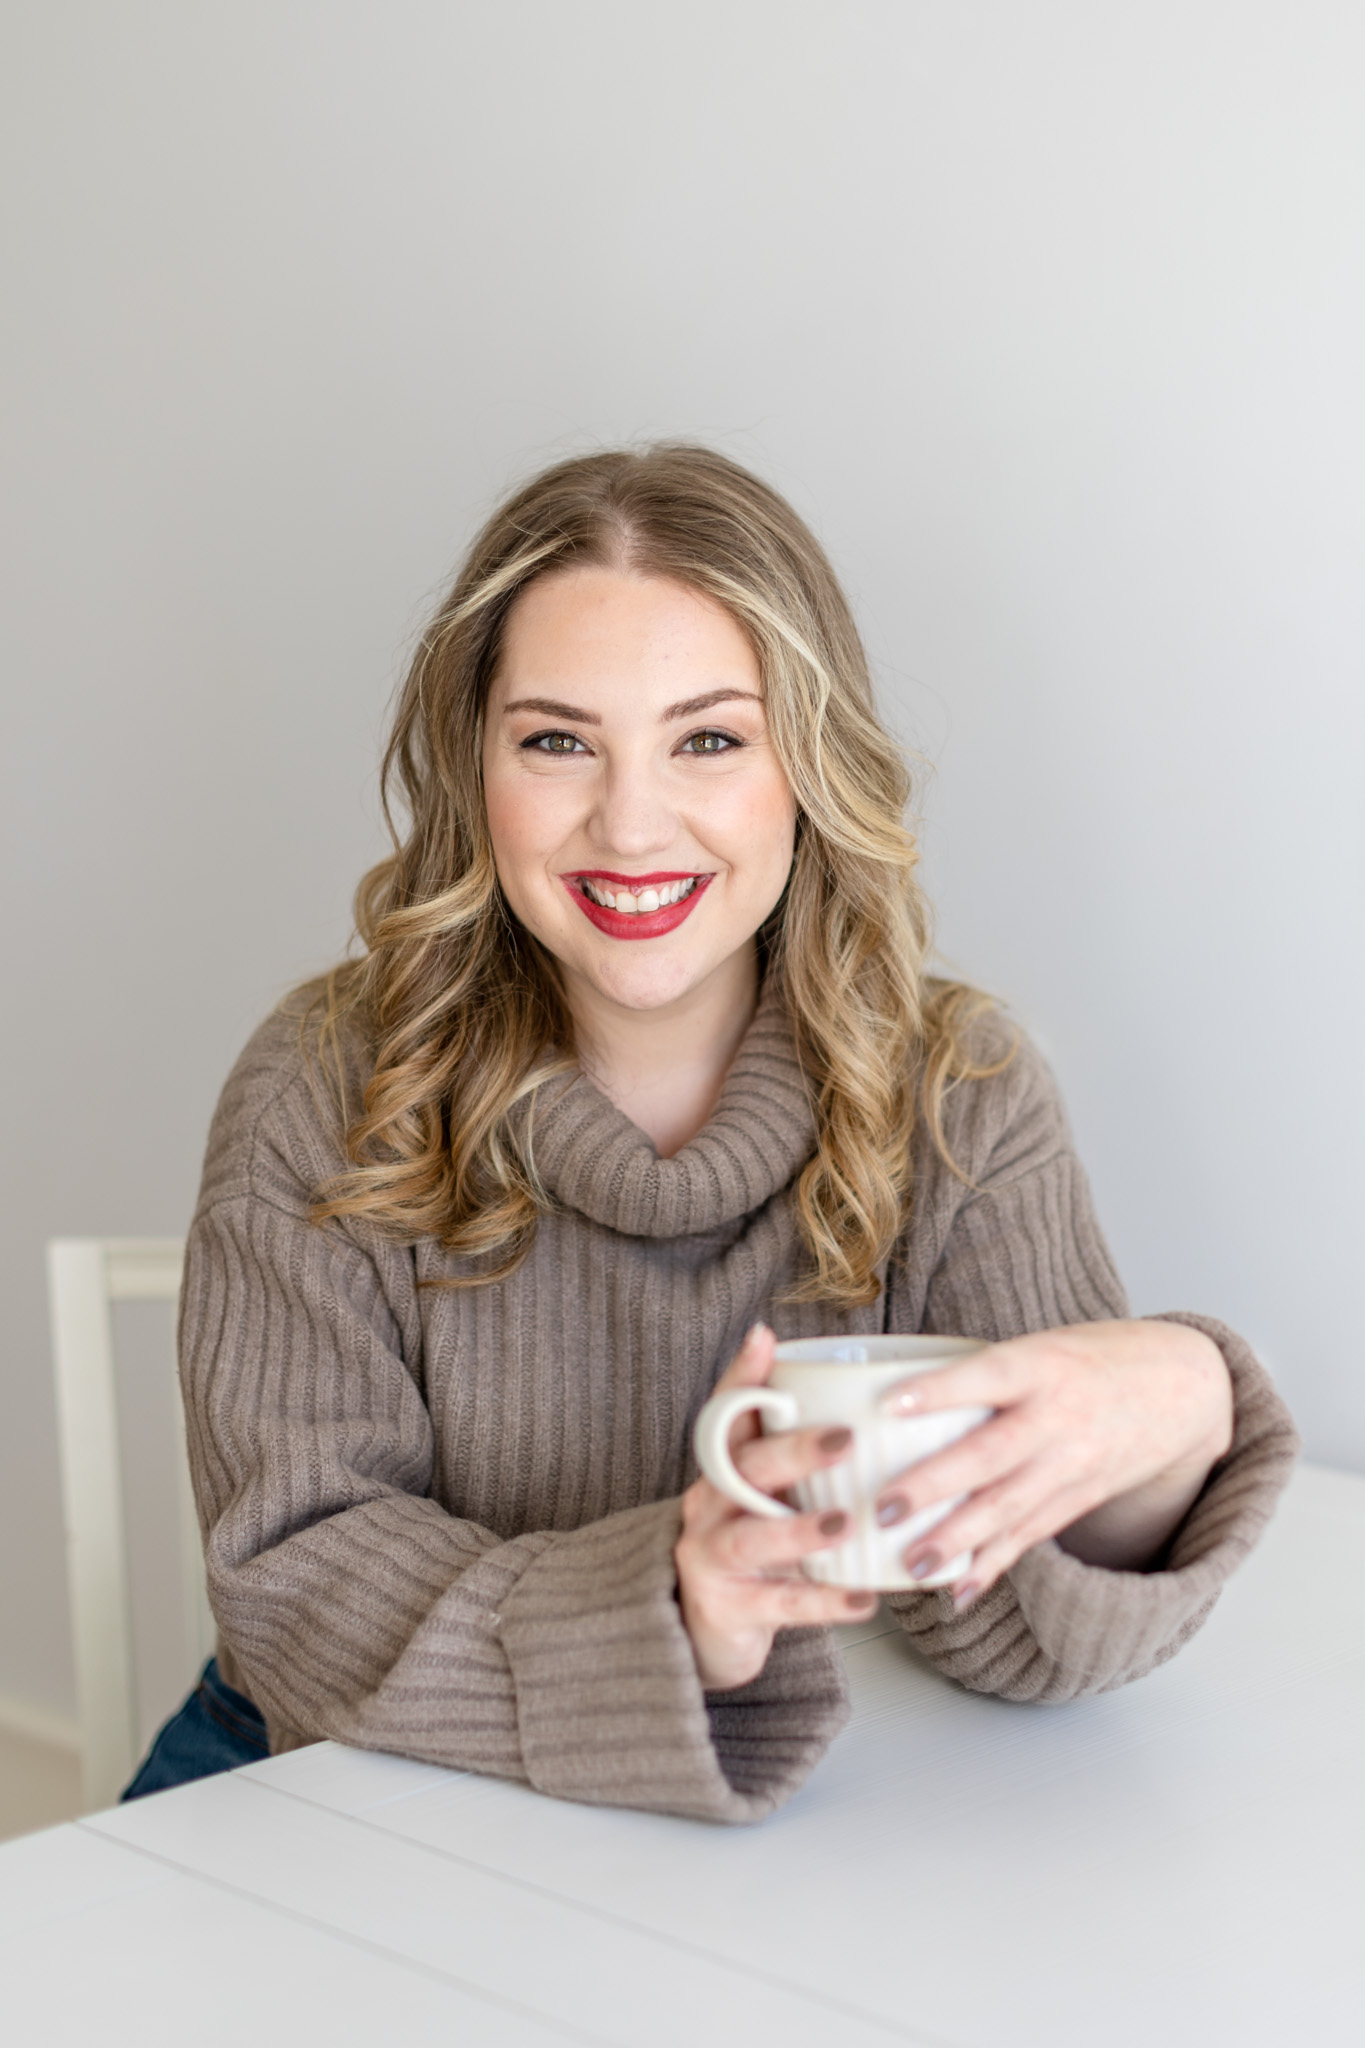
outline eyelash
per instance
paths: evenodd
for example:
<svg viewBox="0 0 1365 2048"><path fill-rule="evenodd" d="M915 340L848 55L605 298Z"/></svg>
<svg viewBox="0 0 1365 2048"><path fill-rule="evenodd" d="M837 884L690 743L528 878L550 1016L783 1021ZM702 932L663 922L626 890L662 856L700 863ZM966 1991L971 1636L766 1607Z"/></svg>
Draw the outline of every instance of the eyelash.
<svg viewBox="0 0 1365 2048"><path fill-rule="evenodd" d="M692 733L679 743L677 751L690 750L693 758L713 758L720 754L739 749L745 744L738 736L718 728L704 728ZM589 752L578 735L559 729L551 729L529 736L520 743L521 750L539 751L553 758L571 758L580 750ZM720 747L692 750L692 742L703 739L715 739L726 743ZM555 739L567 739L576 743L572 748L552 748L544 743Z"/></svg>

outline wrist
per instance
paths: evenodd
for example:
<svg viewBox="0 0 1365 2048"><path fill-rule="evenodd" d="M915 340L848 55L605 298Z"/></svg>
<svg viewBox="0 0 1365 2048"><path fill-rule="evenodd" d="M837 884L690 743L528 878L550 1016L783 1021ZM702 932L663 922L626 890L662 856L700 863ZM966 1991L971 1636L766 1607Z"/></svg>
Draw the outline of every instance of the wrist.
<svg viewBox="0 0 1365 2048"><path fill-rule="evenodd" d="M682 1602L682 1611L700 1684L705 1692L731 1691L749 1683L761 1673L771 1648L772 1632L747 1630L737 1634L710 1629L689 1619L686 1603Z"/></svg>
<svg viewBox="0 0 1365 2048"><path fill-rule="evenodd" d="M707 1692L734 1690L749 1682L761 1672L771 1648L773 1631L761 1629L728 1630L709 1623L696 1601L690 1599L686 1579L680 1571L675 1593L701 1686Z"/></svg>
<svg viewBox="0 0 1365 2048"><path fill-rule="evenodd" d="M1157 1568L1176 1531L1202 1488L1207 1469L1199 1465L1181 1473L1172 1469L1123 1494L1112 1497L1057 1533L1058 1546L1082 1562L1115 1571L1145 1572Z"/></svg>
<svg viewBox="0 0 1365 2048"><path fill-rule="evenodd" d="M1214 1465L1229 1453L1235 1433L1235 1404L1231 1375L1219 1346L1204 1332L1186 1324L1167 1324L1167 1328L1178 1337L1198 1393L1190 1448L1168 1468L1171 1482L1187 1481L1197 1473L1200 1486Z"/></svg>

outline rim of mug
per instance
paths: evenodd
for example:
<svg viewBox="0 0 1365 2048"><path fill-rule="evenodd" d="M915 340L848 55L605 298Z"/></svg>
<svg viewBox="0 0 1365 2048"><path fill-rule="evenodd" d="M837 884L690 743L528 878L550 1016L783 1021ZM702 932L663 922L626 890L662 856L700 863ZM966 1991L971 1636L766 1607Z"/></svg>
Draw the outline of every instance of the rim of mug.
<svg viewBox="0 0 1365 2048"><path fill-rule="evenodd" d="M927 1369L934 1364L988 1348L986 1339L923 1335L891 1335L805 1338L780 1341L775 1348L775 1364L790 1367L884 1367L894 1365L909 1371Z"/></svg>

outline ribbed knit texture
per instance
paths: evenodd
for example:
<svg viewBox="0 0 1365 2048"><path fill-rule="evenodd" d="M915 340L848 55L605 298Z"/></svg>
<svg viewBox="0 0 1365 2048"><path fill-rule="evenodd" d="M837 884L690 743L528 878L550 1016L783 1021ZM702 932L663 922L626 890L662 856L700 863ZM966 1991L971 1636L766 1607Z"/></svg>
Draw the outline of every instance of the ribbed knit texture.
<svg viewBox="0 0 1365 2048"><path fill-rule="evenodd" d="M260 1705L276 1751L326 1737L516 1779L558 1796L724 1820L759 1819L802 1783L848 1712L840 1656L824 1630L783 1631L759 1679L734 1693L704 1695L681 1621L672 1559L696 1413L751 1323L762 1315L784 1336L922 1329L994 1338L1125 1311L1048 1071L1026 1043L1001 1075L952 1090L946 1124L960 1179L922 1143L912 1219L888 1266L882 1298L865 1309L783 1303L801 1260L790 1191L814 1144L811 1114L780 1001L767 996L704 1132L669 1161L583 1077L548 1085L527 1112L538 1170L554 1202L525 1265L504 1281L463 1291L424 1284L469 1268L429 1242L402 1248L365 1225L307 1223L312 1193L342 1166L339 1123L290 1015L268 1019L238 1061L215 1116L182 1291L181 1358L192 1461L225 1677ZM918 1648L964 1685L1033 1701L1071 1698L1120 1684L1168 1658L1195 1629L1267 1518L1295 1453L1293 1425L1249 1349L1219 1324L1188 1317L1221 1345L1235 1381L1237 1439L1177 1534L1165 1571L1129 1575L1087 1566L1044 1543L962 1618L943 1594L895 1596L892 1606ZM978 1026L983 1054L1009 1043L998 1020ZM364 1085L363 1052L354 1047L351 1087Z"/></svg>

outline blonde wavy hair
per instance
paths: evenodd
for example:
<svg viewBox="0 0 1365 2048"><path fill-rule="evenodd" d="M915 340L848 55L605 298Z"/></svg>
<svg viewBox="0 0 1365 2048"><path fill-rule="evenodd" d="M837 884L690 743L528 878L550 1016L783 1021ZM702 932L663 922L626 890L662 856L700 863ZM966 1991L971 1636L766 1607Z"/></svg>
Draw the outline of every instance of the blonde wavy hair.
<svg viewBox="0 0 1365 2048"><path fill-rule="evenodd" d="M794 1193L808 1264L795 1296L865 1303L910 1207L919 1124L946 1158L942 1103L953 1080L981 1072L964 1051L964 1028L986 1000L963 985L927 977L928 909L916 879L917 847L905 817L911 787L904 759L876 717L866 658L849 608L826 556L796 513L769 486L705 446L664 444L564 461L520 488L488 521L421 640L400 695L381 782L394 851L361 880L354 914L363 952L311 987L307 1008L341 1071L341 1032L359 1023L374 1061L358 1113L345 1115L348 1171L319 1191L313 1218L361 1218L410 1242L428 1236L477 1263L465 1286L505 1277L524 1259L548 1198L536 1175L530 1117L516 1109L544 1083L574 1069L573 1028L554 960L515 920L498 886L480 778L484 709L510 608L535 579L585 563L675 579L720 603L750 636L762 673L770 738L794 793L798 816L795 856L784 896L758 937L766 972L783 994L813 1106L817 1142ZM404 833L393 822L395 788L410 820Z"/></svg>

